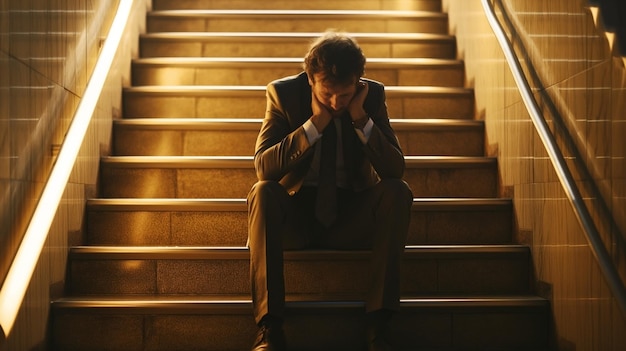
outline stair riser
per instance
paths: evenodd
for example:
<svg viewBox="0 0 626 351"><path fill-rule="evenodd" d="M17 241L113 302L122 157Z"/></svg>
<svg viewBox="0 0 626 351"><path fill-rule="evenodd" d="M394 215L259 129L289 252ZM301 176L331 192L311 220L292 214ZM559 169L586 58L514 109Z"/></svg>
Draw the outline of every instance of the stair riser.
<svg viewBox="0 0 626 351"><path fill-rule="evenodd" d="M140 42L141 56L145 58L156 57L175 57L179 56L192 57L301 57L307 52L310 40L268 40L261 38L253 38L242 40L236 38L195 40L188 39L184 40L178 39L143 37ZM454 41L391 42L369 42L362 39L359 43L364 53L369 57L392 58L412 58L417 57L454 59L456 55L456 45Z"/></svg>
<svg viewBox="0 0 626 351"><path fill-rule="evenodd" d="M247 239L247 211L209 211L189 212L172 210L169 212L135 211L88 211L87 245L136 245L159 246L245 246ZM440 244L502 244L511 242L512 219L509 205L500 209L464 211L422 211L413 209L407 245Z"/></svg>
<svg viewBox="0 0 626 351"><path fill-rule="evenodd" d="M276 79L300 73L302 69L301 64L295 64L288 67L277 65L242 67L195 67L191 66L183 67L140 64L135 63L133 69L133 85L137 86L142 85L264 85ZM464 81L464 75L462 67L434 67L394 69L372 68L368 66L365 77L382 82L388 86L432 86L463 87Z"/></svg>
<svg viewBox="0 0 626 351"><path fill-rule="evenodd" d="M319 9L323 10L330 9L337 9L352 10L356 9L369 10L403 10L426 11L441 11L441 0L344 0L340 1L332 0L267 0L263 1L253 0L153 0L153 10L201 9Z"/></svg>
<svg viewBox="0 0 626 351"><path fill-rule="evenodd" d="M253 155L258 130L203 130L198 129L174 130L146 130L125 128L117 126L114 130L114 154L121 156L125 155L148 156L204 156L208 155L229 156ZM396 131L402 149L406 155L476 156L484 156L484 143L482 129L474 128L453 129L448 130ZM440 140L449 140L449 143L441 143Z"/></svg>
<svg viewBox="0 0 626 351"><path fill-rule="evenodd" d="M263 92L249 94L218 96L211 94L178 94L173 93L165 94L160 94L125 91L123 105L125 118L143 118L147 117L162 118L263 118L266 108L266 100ZM407 96L399 96L393 93L388 93L387 98L388 115L392 118L404 118L423 119L432 118L455 119L471 119L474 115L474 102L473 95L469 94L451 96L447 94L434 94Z"/></svg>
<svg viewBox="0 0 626 351"><path fill-rule="evenodd" d="M331 28L336 28L353 33L362 32L395 33L427 33L446 34L448 30L447 18L437 17L422 17L402 19L376 19L371 17L359 18L359 16L353 16L349 18L341 18L330 16L294 16L265 16L266 18L258 16L251 18L228 16L222 18L215 16L210 17L158 16L149 16L147 23L148 32L282 32L290 33L297 32L322 32Z"/></svg>
<svg viewBox="0 0 626 351"><path fill-rule="evenodd" d="M56 349L89 351L106 350L152 350L156 351L187 350L248 350L252 344L256 331L250 307L232 315L217 314L191 314L179 315L162 313L158 314L91 314L87 312L67 312L63 310L55 310L53 328ZM547 341L547 308L424 308L404 309L391 321L397 331L390 338L408 350L540 350ZM286 337L291 350L363 351L364 329L362 311L358 310L331 313L323 312L294 315L290 313L286 316Z"/></svg>
<svg viewBox="0 0 626 351"><path fill-rule="evenodd" d="M249 259L151 259L87 260L73 259L70 264L70 289L73 294L156 294L162 295L183 294L250 295ZM500 254L468 256L444 255L422 258L410 255L404 259L402 281L402 295L411 296L429 294L528 294L528 255ZM320 261L302 261L285 258L285 282L287 294L301 294L310 295L325 294L347 296L351 298L364 298L370 284L369 259L348 259Z"/></svg>
<svg viewBox="0 0 626 351"><path fill-rule="evenodd" d="M253 184L257 181L255 170L251 168L203 168L195 169L173 168L118 168L113 164L104 164L101 168L101 197L109 198L245 198ZM495 163L486 166L482 165L475 167L462 166L458 167L453 166L442 168L433 167L425 168L407 168L404 178L412 189L415 197L476 197L491 198L496 196L497 179Z"/></svg>

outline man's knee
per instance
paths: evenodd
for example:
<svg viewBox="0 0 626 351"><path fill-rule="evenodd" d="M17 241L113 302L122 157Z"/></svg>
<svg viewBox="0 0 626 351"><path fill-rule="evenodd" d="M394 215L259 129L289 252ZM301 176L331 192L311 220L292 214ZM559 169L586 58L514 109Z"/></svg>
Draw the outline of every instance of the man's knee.
<svg viewBox="0 0 626 351"><path fill-rule="evenodd" d="M409 186L404 180L400 179L382 179L378 185L381 187L382 195L385 199L389 199L395 203L409 205L411 204L413 199L413 195L411 190Z"/></svg>
<svg viewBox="0 0 626 351"><path fill-rule="evenodd" d="M257 201L265 201L274 199L275 200L285 192L284 188L276 181L263 180L265 181L259 181L254 184L248 194L248 202Z"/></svg>

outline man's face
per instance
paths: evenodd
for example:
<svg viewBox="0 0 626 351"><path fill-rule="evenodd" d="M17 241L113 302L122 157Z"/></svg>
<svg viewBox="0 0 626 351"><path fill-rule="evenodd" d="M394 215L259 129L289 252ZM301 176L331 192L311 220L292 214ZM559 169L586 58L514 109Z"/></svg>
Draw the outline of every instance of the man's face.
<svg viewBox="0 0 626 351"><path fill-rule="evenodd" d="M356 92L356 81L346 85L333 85L325 81L322 74L319 73L314 75L314 80L309 80L313 94L321 104L327 108L333 117L338 117L345 112Z"/></svg>

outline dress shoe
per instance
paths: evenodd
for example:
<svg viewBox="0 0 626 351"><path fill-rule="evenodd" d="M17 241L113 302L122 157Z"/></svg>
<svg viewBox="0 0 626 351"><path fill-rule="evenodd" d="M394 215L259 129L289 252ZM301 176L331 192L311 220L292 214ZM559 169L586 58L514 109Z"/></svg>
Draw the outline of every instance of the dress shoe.
<svg viewBox="0 0 626 351"><path fill-rule="evenodd" d="M284 333L281 324L270 324L266 323L261 325L257 333L256 339L252 347L252 351L286 351L286 345Z"/></svg>
<svg viewBox="0 0 626 351"><path fill-rule="evenodd" d="M392 312L387 310L375 311L377 312L368 313L367 318L367 326L366 335L367 351L390 351L394 350L386 338L386 333L388 329L388 324L391 318Z"/></svg>
<svg viewBox="0 0 626 351"><path fill-rule="evenodd" d="M384 336L383 330L368 329L366 342L367 342L367 351L390 351L394 350L394 349Z"/></svg>

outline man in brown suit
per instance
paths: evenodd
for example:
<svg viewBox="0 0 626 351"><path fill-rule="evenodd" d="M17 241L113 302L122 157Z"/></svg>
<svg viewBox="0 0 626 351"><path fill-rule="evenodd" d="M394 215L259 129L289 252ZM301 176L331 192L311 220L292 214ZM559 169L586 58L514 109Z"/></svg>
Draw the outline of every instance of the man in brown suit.
<svg viewBox="0 0 626 351"><path fill-rule="evenodd" d="M372 283L366 302L368 329L367 343L370 350L390 350L383 336L388 319L400 306L399 268L408 230L412 200L411 190L402 179L405 166L404 156L388 118L383 84L363 78L366 59L355 40L344 33L327 32L313 43L304 60L304 72L272 82L267 87L267 107L264 120L256 142L255 167L259 181L252 188L248 196L250 265L254 315L260 329L252 350L286 350L282 325L285 300L283 265L283 249L371 249L372 266L363 268L371 271Z"/></svg>

